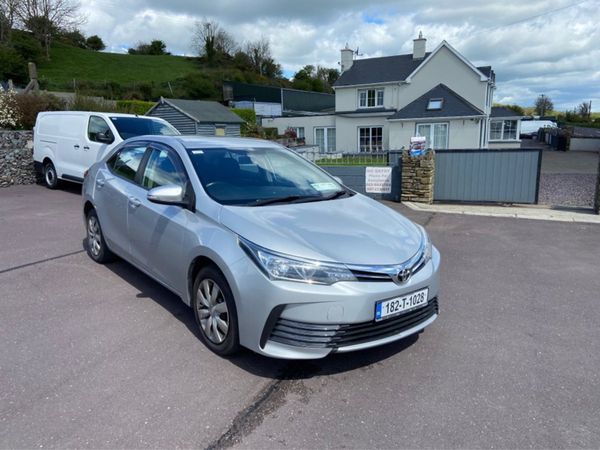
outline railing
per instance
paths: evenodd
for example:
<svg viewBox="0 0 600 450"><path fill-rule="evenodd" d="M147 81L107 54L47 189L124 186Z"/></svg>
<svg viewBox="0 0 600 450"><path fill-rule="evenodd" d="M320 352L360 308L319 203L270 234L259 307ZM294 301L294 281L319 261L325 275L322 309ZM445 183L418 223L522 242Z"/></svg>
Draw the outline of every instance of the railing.
<svg viewBox="0 0 600 450"><path fill-rule="evenodd" d="M389 152L377 152L369 153L365 152L359 153L344 153L340 152L332 153L324 153L316 151L298 151L298 153L308 160L323 166L387 166L389 163Z"/></svg>

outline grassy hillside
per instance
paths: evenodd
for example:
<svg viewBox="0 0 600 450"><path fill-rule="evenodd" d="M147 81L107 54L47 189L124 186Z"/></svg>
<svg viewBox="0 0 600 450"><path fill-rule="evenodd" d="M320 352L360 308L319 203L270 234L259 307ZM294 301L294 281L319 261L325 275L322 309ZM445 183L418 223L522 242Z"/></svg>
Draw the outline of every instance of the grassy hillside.
<svg viewBox="0 0 600 450"><path fill-rule="evenodd" d="M59 91L77 91L85 95L96 95L114 99L126 99L157 100L160 96L181 98L220 100L222 96L222 81L228 80L267 85L287 86L291 83L285 79L273 79L265 77L231 58L225 58L217 63L209 64L201 58L195 58L166 55L159 56L106 53L82 49L57 41L51 48L51 59L40 63L38 70L39 79L43 89Z"/></svg>
<svg viewBox="0 0 600 450"><path fill-rule="evenodd" d="M137 82L160 83L171 81L181 78L190 73L198 71L198 62L192 58L167 55L162 56L136 55L96 52L78 48L60 43L53 45L50 61L42 63L38 70L40 79L45 83L49 89L61 89L68 88L73 85L73 79L102 83L108 81L124 84L132 84Z"/></svg>

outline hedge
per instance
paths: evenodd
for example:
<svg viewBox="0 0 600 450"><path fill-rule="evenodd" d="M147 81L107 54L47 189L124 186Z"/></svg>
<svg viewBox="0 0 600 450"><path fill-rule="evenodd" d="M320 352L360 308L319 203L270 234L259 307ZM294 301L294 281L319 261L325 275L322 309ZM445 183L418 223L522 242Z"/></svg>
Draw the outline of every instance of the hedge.
<svg viewBox="0 0 600 450"><path fill-rule="evenodd" d="M141 115L145 115L148 110L154 106L156 102L152 102L137 100L118 100L116 103L118 109L123 112L126 113Z"/></svg>

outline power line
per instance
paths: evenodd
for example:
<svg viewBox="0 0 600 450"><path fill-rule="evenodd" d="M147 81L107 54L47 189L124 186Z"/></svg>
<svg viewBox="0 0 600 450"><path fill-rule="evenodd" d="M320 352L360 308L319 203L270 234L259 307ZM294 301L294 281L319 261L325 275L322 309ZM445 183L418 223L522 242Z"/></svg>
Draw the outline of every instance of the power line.
<svg viewBox="0 0 600 450"><path fill-rule="evenodd" d="M589 1L597 1L595 0L583 0L566 5L565 6L534 15L506 24L500 25L475 31L471 34L477 34L485 31L486 32L508 27L518 24L526 22L532 20L564 10L565 10Z"/></svg>

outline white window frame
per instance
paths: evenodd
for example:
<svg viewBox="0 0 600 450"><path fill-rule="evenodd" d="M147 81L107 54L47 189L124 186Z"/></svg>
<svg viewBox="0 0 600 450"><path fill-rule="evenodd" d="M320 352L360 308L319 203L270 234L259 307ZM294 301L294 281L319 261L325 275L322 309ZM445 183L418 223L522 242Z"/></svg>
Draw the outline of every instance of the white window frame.
<svg viewBox="0 0 600 450"><path fill-rule="evenodd" d="M329 148L328 142L329 135L332 129L334 134L336 129L335 127L315 127L313 132L314 140L315 145L319 146L319 153L329 153L337 151L335 147L337 144L337 136L335 136L335 143L334 148ZM317 138L317 130L324 130L323 136L324 140L324 146L322 149L319 145Z"/></svg>
<svg viewBox="0 0 600 450"><path fill-rule="evenodd" d="M421 136L419 133L419 126L430 126L430 136L425 136L428 140L430 144L429 146L435 150L441 150L450 148L449 138L450 122L420 122L415 124L415 136ZM437 148L433 147L435 133L434 129L436 125L446 125L446 147L442 148Z"/></svg>
<svg viewBox="0 0 600 450"><path fill-rule="evenodd" d="M288 128L292 129L296 134L296 138L299 139L305 139L305 127L292 127L294 126ZM302 130L301 132L299 131Z"/></svg>
<svg viewBox="0 0 600 450"><path fill-rule="evenodd" d="M384 125L367 125L365 126L361 126L357 127L357 140L358 144L357 147L360 153L368 153L379 152L384 151ZM369 129L369 140L368 149L364 150L361 147L361 129ZM373 147L373 129L381 129L381 149L373 148Z"/></svg>
<svg viewBox="0 0 600 450"><path fill-rule="evenodd" d="M506 118L504 119L494 119L490 120L489 131L489 142L515 142L519 141L520 129L520 121L517 119ZM501 134L500 138L492 138L492 123L502 123ZM507 129L506 122L515 122L515 133L514 137L506 137Z"/></svg>
<svg viewBox="0 0 600 450"><path fill-rule="evenodd" d="M357 100L358 108L363 109L376 108L380 108L384 106L384 101L385 93L383 88L375 88L371 89L358 89L358 95ZM373 93L374 104L371 106L368 105L369 101L369 92L372 91ZM361 99L364 93L364 104L365 105L361 104Z"/></svg>

